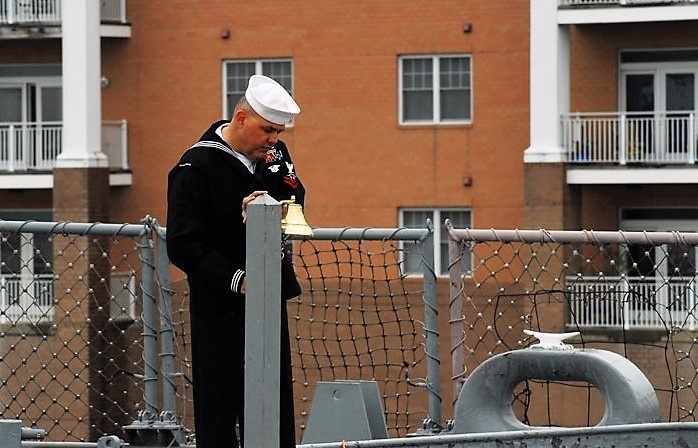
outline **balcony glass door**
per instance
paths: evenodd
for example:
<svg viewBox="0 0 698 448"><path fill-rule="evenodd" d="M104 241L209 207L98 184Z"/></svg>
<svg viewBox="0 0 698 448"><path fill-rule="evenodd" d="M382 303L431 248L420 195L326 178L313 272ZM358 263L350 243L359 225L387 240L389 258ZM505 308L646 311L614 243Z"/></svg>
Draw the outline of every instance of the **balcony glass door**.
<svg viewBox="0 0 698 448"><path fill-rule="evenodd" d="M688 72L684 73L665 73L665 109L667 113L665 131L663 135L667 155L673 155L680 159L686 160L686 154L693 158L695 140L693 139L695 122L693 115L695 108L695 73Z"/></svg>
<svg viewBox="0 0 698 448"><path fill-rule="evenodd" d="M673 67L669 66L659 67L650 70L626 70L623 74L623 104L626 118L622 124L625 134L625 146L621 145L626 151L626 159L631 162L678 163L691 163L695 160L696 132L696 79L698 68L681 66Z"/></svg>
<svg viewBox="0 0 698 448"><path fill-rule="evenodd" d="M60 154L62 145L62 88L59 86L44 86L36 87L36 102L37 126L35 150L33 154L35 159L33 165L38 169L48 170L52 169L57 156Z"/></svg>
<svg viewBox="0 0 698 448"><path fill-rule="evenodd" d="M21 147L15 141L18 134L14 126L20 125L23 121L22 112L22 103L23 91L22 86L0 85L0 169L5 170L14 170L14 162L19 158L18 150L21 151Z"/></svg>
<svg viewBox="0 0 698 448"><path fill-rule="evenodd" d="M61 150L62 92L60 81L53 78L37 78L32 80L0 81L0 169L9 171L35 169L44 170L52 169L54 160Z"/></svg>
<svg viewBox="0 0 698 448"><path fill-rule="evenodd" d="M656 100L655 77L654 73L628 73L625 77L625 111L629 112L624 123L625 127L625 159L630 162L640 162L650 157L655 151L654 115Z"/></svg>

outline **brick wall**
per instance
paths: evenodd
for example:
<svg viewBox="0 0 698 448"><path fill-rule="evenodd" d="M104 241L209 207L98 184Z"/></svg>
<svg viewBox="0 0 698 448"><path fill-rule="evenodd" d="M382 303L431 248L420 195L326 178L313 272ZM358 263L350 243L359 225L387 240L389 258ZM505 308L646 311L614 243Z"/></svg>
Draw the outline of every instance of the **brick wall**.
<svg viewBox="0 0 698 448"><path fill-rule="evenodd" d="M293 57L295 94L303 110L294 127L282 136L292 149L297 168L309 191L306 217L313 226L397 226L398 206L473 207L475 220L481 226L513 227L522 217L522 153L528 139L528 1L518 0L502 2L446 1L431 3L391 0L379 2L329 2L271 1L249 7L237 2L208 1L196 8L183 1L129 3L129 17L133 24L133 37L127 41L105 41L103 48L103 71L113 82L104 92L105 118L128 118L130 158L134 173L133 186L113 193L112 214L116 220L133 222L147 214L165 220L165 179L169 167L222 111L221 64L225 59L246 58ZM441 54L460 53L473 54L473 124L465 126L398 126L397 57L403 54ZM463 187L463 177L472 176L473 186ZM230 39L221 39L222 29L230 30ZM473 24L471 33L462 32L465 23Z"/></svg>

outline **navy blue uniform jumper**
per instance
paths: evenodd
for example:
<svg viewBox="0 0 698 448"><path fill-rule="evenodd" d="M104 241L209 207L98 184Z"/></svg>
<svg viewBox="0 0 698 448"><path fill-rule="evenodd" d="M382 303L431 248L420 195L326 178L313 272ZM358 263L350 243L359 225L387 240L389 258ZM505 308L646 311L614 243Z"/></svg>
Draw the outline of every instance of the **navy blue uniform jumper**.
<svg viewBox="0 0 698 448"><path fill-rule="evenodd" d="M286 145L280 140L264 162L258 161L253 174L233 154L230 147L215 131L228 121L220 121L212 124L196 144L186 151L168 176L167 249L170 260L186 274L190 290L190 304L195 429L197 448L221 448L238 446L234 432L234 422L242 423L244 412L244 370L245 296L239 292L245 277L246 249L245 225L241 215L243 198L256 190L265 190L278 201L291 199L292 194L300 205L304 204L305 190L296 173ZM288 321L286 307L282 305L281 334L280 447L295 447L295 431ZM285 300L300 295L301 290L289 256L282 258L281 300Z"/></svg>

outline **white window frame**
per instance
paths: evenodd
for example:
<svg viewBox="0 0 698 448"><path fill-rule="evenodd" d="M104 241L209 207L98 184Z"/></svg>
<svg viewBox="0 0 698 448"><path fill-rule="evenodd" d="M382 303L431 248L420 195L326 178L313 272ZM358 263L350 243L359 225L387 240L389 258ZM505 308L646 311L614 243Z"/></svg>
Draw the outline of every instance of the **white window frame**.
<svg viewBox="0 0 698 448"><path fill-rule="evenodd" d="M415 125L453 125L470 124L473 120L473 58L471 54L446 54L404 55L399 57L398 64L398 121L400 125L412 126ZM433 77L432 82L433 104L432 119L428 120L403 120L404 102L403 71L403 61L410 59L428 59L432 58ZM467 106L468 117L460 119L442 119L440 115L441 98L440 91L440 60L447 58L463 58L469 60L469 84L467 87L470 92L469 103Z"/></svg>
<svg viewBox="0 0 698 448"><path fill-rule="evenodd" d="M470 224L468 227L472 228L473 218L473 212L471 208L465 207L444 207L440 208L426 207L407 207L399 209L399 227L405 227L405 212L424 212L432 214L432 221L434 228L434 233L433 237L434 245L434 271L437 277L448 277L448 266L442 266L441 260L442 252L441 247L442 239L447 232L444 225L444 218L442 218L442 214L450 212L466 212L470 214ZM472 271L472 257L468 256L463 262L468 273ZM406 272L408 276L421 276L422 272ZM423 222L423 227L427 226L427 222ZM403 243L400 248L404 248Z"/></svg>
<svg viewBox="0 0 698 448"><path fill-rule="evenodd" d="M222 92L222 116L225 119L229 119L233 111L228 109L228 96L229 90L227 74L227 69L229 64L248 63L254 63L254 74L261 74L269 76L269 74L263 72L263 64L268 63L281 62L290 63L290 71L291 85L290 89L286 88L292 96L295 82L293 58L261 58L259 59L228 59L222 61L222 83L223 87ZM236 92L240 94L245 92Z"/></svg>

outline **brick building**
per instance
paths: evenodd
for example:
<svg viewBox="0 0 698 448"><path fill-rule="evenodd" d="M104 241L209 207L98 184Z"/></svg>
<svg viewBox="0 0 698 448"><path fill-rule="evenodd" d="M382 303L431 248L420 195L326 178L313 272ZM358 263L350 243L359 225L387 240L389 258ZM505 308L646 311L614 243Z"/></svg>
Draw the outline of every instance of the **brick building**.
<svg viewBox="0 0 698 448"><path fill-rule="evenodd" d="M448 216L458 227L635 230L694 230L698 215L694 197L698 191L697 150L698 2L689 0L437 0L430 2L402 0L332 2L287 0L247 3L227 0L185 1L180 0L102 1L99 7L85 1L0 1L0 218L138 223L146 214L164 220L166 176L170 167L211 122L228 116L250 73L264 73L273 76L292 92L304 111L282 137L292 150L298 172L309 190L305 217L316 227L378 227L423 226L427 217L440 224ZM437 271L444 275L446 255L437 243ZM437 242L444 230L437 226Z"/></svg>

